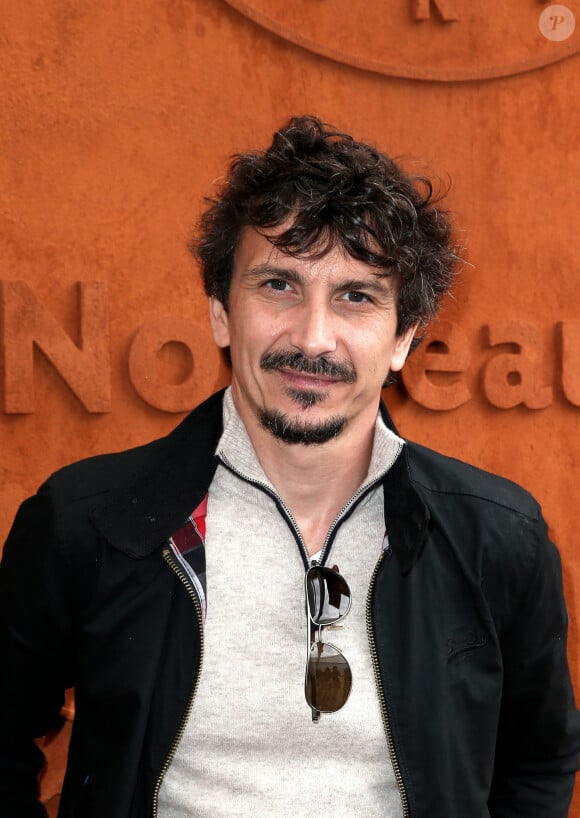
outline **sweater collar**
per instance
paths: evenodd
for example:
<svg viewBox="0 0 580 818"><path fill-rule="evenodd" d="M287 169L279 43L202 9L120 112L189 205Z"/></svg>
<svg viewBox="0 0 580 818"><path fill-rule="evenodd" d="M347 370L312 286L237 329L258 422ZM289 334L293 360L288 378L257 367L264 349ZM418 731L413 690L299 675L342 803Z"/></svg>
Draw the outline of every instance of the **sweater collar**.
<svg viewBox="0 0 580 818"><path fill-rule="evenodd" d="M232 396L231 387L225 390L223 406L224 429L216 451L217 457L227 465L233 466L237 472L247 480L264 484L274 493L279 494L265 473L262 467L244 424L239 415ZM384 421L382 415L378 413L376 421L371 457L367 474L362 485L369 485L383 478L384 474L390 469L399 456L405 443Z"/></svg>

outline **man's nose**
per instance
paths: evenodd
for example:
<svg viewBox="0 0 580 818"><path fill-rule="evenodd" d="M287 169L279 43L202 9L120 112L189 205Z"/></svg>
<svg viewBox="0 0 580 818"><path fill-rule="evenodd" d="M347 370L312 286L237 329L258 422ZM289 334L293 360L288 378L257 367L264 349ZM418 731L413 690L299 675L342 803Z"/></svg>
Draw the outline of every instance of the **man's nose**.
<svg viewBox="0 0 580 818"><path fill-rule="evenodd" d="M329 305L322 303L303 303L295 312L290 333L290 340L292 345L303 352L308 357L315 358L335 351L337 346L335 328L335 317Z"/></svg>

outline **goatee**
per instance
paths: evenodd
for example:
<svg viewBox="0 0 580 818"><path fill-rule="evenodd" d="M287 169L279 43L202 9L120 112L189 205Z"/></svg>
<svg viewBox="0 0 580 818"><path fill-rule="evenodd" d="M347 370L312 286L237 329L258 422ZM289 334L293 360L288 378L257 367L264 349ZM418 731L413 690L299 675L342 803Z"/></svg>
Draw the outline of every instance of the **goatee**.
<svg viewBox="0 0 580 818"><path fill-rule="evenodd" d="M323 421L312 422L290 417L279 410L261 409L258 414L262 426L278 439L290 444L319 445L331 441L342 432L346 424L346 417L339 415L333 416ZM300 351L290 349L266 353L261 357L260 366L265 371L273 371L288 370L350 384L356 381L357 375L353 365L348 361L335 361L324 356L309 358ZM299 405L303 410L307 410L327 399L328 393L323 386L317 389L298 389L287 385L284 390L293 402Z"/></svg>
<svg viewBox="0 0 580 818"><path fill-rule="evenodd" d="M262 426L274 436L288 444L318 445L326 443L336 438L343 430L346 424L346 418L338 415L319 422L309 422L291 418L279 410L260 409L259 416Z"/></svg>

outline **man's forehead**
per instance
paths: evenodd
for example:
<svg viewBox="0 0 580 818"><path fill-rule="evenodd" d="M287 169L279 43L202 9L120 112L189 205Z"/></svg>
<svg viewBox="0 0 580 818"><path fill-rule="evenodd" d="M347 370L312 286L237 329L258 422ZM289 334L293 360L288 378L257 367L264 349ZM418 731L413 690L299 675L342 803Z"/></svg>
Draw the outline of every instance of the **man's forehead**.
<svg viewBox="0 0 580 818"><path fill-rule="evenodd" d="M234 256L234 274L245 275L264 272L273 274L283 272L299 277L318 277L332 272L346 278L361 279L368 279L381 282L385 289L391 289L396 282L392 271L369 264L350 255L339 243L315 245L303 254L297 254L288 252L274 243L276 239L288 225L272 230L262 230L250 226L243 229Z"/></svg>

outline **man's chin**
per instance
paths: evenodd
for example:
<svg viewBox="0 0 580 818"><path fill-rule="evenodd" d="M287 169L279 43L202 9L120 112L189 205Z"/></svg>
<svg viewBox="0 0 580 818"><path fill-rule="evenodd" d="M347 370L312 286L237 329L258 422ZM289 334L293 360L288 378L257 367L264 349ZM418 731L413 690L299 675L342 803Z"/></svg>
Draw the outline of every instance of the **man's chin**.
<svg viewBox="0 0 580 818"><path fill-rule="evenodd" d="M284 390L286 395L290 398L293 403L305 410L309 409L326 400L329 396L327 391L308 389L299 389L290 387L286 387Z"/></svg>
<svg viewBox="0 0 580 818"><path fill-rule="evenodd" d="M320 445L335 439L343 430L346 424L346 417L339 415L332 416L323 420L303 420L298 417L292 417L279 410L259 409L259 418L263 428L270 432L274 437L288 444Z"/></svg>

